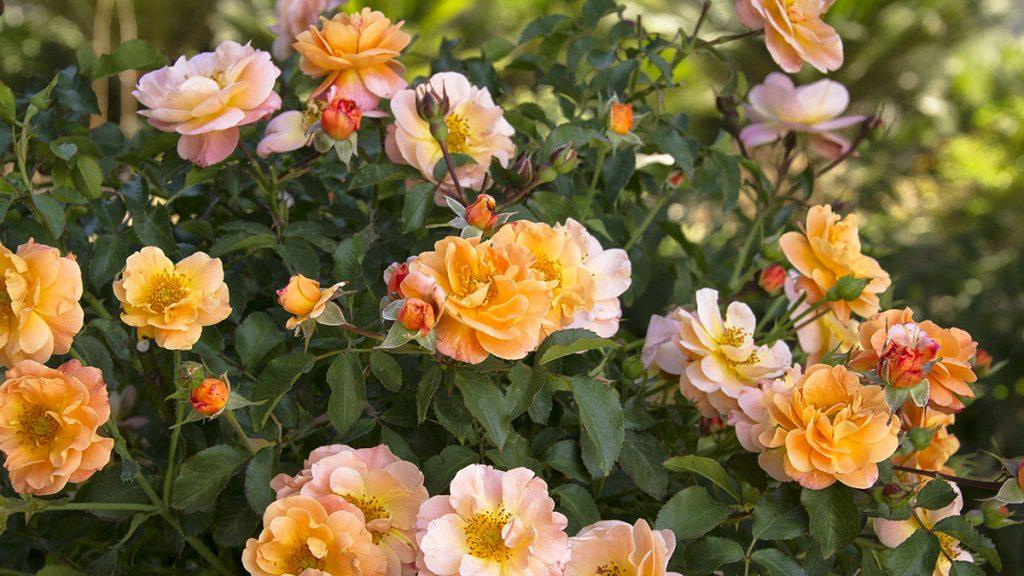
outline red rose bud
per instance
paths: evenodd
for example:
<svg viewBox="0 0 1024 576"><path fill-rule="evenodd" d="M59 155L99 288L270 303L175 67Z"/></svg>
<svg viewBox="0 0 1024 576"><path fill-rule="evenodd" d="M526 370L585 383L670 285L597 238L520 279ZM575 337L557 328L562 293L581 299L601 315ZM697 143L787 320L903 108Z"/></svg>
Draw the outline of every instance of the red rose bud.
<svg viewBox="0 0 1024 576"><path fill-rule="evenodd" d="M759 277L759 285L766 293L773 294L779 291L784 285L786 278L786 272L784 268L777 264L772 264L762 270Z"/></svg>
<svg viewBox="0 0 1024 576"><path fill-rule="evenodd" d="M483 231L491 229L498 222L498 216L495 212L496 208L496 201L492 196L485 194L480 194L475 201L466 208L465 219L467 223Z"/></svg>
<svg viewBox="0 0 1024 576"><path fill-rule="evenodd" d="M389 294L400 294L400 287L402 282L409 274L409 267L407 262L401 263L393 263L385 272L385 277Z"/></svg>
<svg viewBox="0 0 1024 576"><path fill-rule="evenodd" d="M361 126L362 112L352 100L336 96L322 113L321 126L326 134L335 140L346 140Z"/></svg>
<svg viewBox="0 0 1024 576"><path fill-rule="evenodd" d="M939 344L929 336L915 322L891 326L887 333L887 337L877 369L879 377L892 386L899 388L910 388L915 386L927 377L933 362L937 359Z"/></svg>
<svg viewBox="0 0 1024 576"><path fill-rule="evenodd" d="M711 418L701 417L700 422L700 429L703 434L707 434L721 430L725 427L724 422L717 416Z"/></svg>
<svg viewBox="0 0 1024 576"><path fill-rule="evenodd" d="M221 413L227 405L230 394L230 387L225 381L218 378L205 378L199 386L191 390L190 395L190 401L193 408L196 412L205 416L213 417Z"/></svg>
<svg viewBox="0 0 1024 576"><path fill-rule="evenodd" d="M608 129L613 132L620 135L627 135L633 128L634 122L633 105L626 103L613 102L610 108L610 112Z"/></svg>
<svg viewBox="0 0 1024 576"><path fill-rule="evenodd" d="M984 376L990 369L994 358L985 350L981 348L978 348L973 361L974 370L979 377Z"/></svg>
<svg viewBox="0 0 1024 576"><path fill-rule="evenodd" d="M429 303L417 298L409 298L398 312L397 319L404 327L412 331L415 331L422 335L429 333L434 326L436 319L434 309Z"/></svg>
<svg viewBox="0 0 1024 576"><path fill-rule="evenodd" d="M668 176L668 182L673 188L677 189L686 181L686 176L684 172L680 171L676 171Z"/></svg>

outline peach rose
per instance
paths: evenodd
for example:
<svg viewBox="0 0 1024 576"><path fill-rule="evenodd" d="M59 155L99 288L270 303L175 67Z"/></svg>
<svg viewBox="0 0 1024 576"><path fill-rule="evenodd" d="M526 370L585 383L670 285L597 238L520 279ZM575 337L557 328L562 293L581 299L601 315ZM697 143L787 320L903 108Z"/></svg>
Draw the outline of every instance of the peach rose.
<svg viewBox="0 0 1024 576"><path fill-rule="evenodd" d="M552 292L557 282L544 278L534 271L534 256L527 247L514 243L500 246L474 238L468 239L451 236L436 242L434 251L422 253L409 266L411 272L420 273L433 279L440 290L446 297L444 310L436 325L437 351L462 362L480 363L490 354L505 359L521 359L538 347L545 332L551 329L546 318L552 306Z"/></svg>
<svg viewBox="0 0 1024 576"><path fill-rule="evenodd" d="M780 470L807 489L823 489L838 481L855 488L869 489L878 479L878 464L891 456L899 446L900 420L889 412L882 387L873 385L862 385L858 375L844 367L819 364L810 367L793 388L765 394L764 402L772 425L761 433L758 441L768 449L759 458L763 467L770 472Z"/></svg>
<svg viewBox="0 0 1024 576"><path fill-rule="evenodd" d="M842 218L827 205L817 205L809 210L806 220L806 229L802 232L787 232L779 239L782 250L801 276L796 282L798 289L807 291L807 301L812 304L821 300L844 276L869 281L856 299L849 301L840 299L828 302L839 321L846 323L853 312L867 319L879 310L879 295L890 286L890 275L882 269L876 260L862 253L856 214L850 214Z"/></svg>
<svg viewBox="0 0 1024 576"><path fill-rule="evenodd" d="M904 405L900 410L903 429L908 432L914 428L934 429L931 440L928 446L922 449L914 449L907 453L897 453L892 458L893 464L924 470L952 473L946 465L947 461L960 449L960 443L956 436L949 431L949 427L955 422L955 416L934 410L922 409L911 402Z"/></svg>
<svg viewBox="0 0 1024 576"><path fill-rule="evenodd" d="M634 112L632 104L625 103L614 102L610 104L608 129L612 132L619 135L625 135L632 131L634 124Z"/></svg>
<svg viewBox="0 0 1024 576"><path fill-rule="evenodd" d="M212 52L201 53L187 60L183 55L174 64L146 74L141 77L132 96L149 109L140 112L157 130L180 133L177 150L181 157L203 167L221 162L233 152L239 140L239 127L257 122L269 116L281 106L281 99L274 91L274 85L280 73L268 53L230 41L224 41Z"/></svg>
<svg viewBox="0 0 1024 576"><path fill-rule="evenodd" d="M332 11L342 5L347 0L277 0L275 7L278 23L270 27L270 31L276 35L272 49L273 55L280 60L285 60L293 53L292 46L296 36L310 27L316 25L321 14Z"/></svg>
<svg viewBox="0 0 1024 576"><path fill-rule="evenodd" d="M320 282L308 278L300 274L295 274L290 279L288 284L283 288L277 291L278 301L282 308L294 316L286 321L286 328L290 330L295 329L302 323L319 318L327 308L328 304L345 282L340 282L321 290Z"/></svg>
<svg viewBox="0 0 1024 576"><path fill-rule="evenodd" d="M386 562L382 551L373 544L373 538L360 517L348 510L333 508L306 496L293 496L272 502L263 515L263 529L258 538L249 538L242 556L242 565L253 576L310 576L337 575L384 576Z"/></svg>
<svg viewBox="0 0 1024 576"><path fill-rule="evenodd" d="M864 121L866 117L859 115L841 116L849 104L849 94L846 88L840 83L825 79L806 85L796 87L790 78L780 73L770 73L764 82L751 88L748 96L749 104L744 107L752 123L741 131L740 137L746 147L752 148L774 142L791 132L808 135L811 150L827 158L837 158L850 151L852 143L835 132L853 126Z"/></svg>
<svg viewBox="0 0 1024 576"><path fill-rule="evenodd" d="M634 525L619 521L600 521L582 529L578 535L570 539L570 559L565 563L564 576L634 575L639 576L682 576L677 573L668 571L667 566L675 550L676 540L672 530L653 530L645 520L639 518Z"/></svg>
<svg viewBox="0 0 1024 576"><path fill-rule="evenodd" d="M190 404L197 413L207 417L213 417L219 415L226 407L230 398L230 387L227 382L219 378L208 377L203 380L200 385L190 391L189 398Z"/></svg>
<svg viewBox="0 0 1024 576"><path fill-rule="evenodd" d="M77 360L69 361L54 370L32 360L23 360L6 372L6 380L0 387L0 449L5 455L5 467L8 471L12 487L20 494L41 496L57 493L69 483L81 483L106 466L113 448L113 440L99 435L98 430L110 418L110 407L106 387L99 369L84 366Z"/></svg>
<svg viewBox="0 0 1024 576"><path fill-rule="evenodd" d="M301 488L301 494L352 512L363 518L376 546L382 550L387 560L387 575L392 576L413 573L415 565L415 533L417 512L429 496L423 484L425 478L416 466L395 456L387 446L381 445L373 448L343 450L320 459L311 466L310 481Z"/></svg>
<svg viewBox="0 0 1024 576"><path fill-rule="evenodd" d="M581 249L583 254L583 268L593 278L594 290L594 304L590 307L577 307L568 328L582 328L590 330L602 337L610 338L618 332L621 316L621 308L619 297L628 290L631 284L631 263L625 250L617 248L604 249L596 237L581 224L570 217L562 227Z"/></svg>
<svg viewBox="0 0 1024 576"><path fill-rule="evenodd" d="M74 337L83 327L84 313L79 301L83 292L81 270L73 255L61 257L58 249L30 241L17 248L16 254L0 244L0 343L0 366L11 366L25 358L45 363L51 356L65 354L69 351Z"/></svg>
<svg viewBox="0 0 1024 576"><path fill-rule="evenodd" d="M262 158L266 158L275 153L284 153L294 151L309 145L314 137L309 131L315 122L315 117L304 111L291 110L282 113L273 118L267 125L264 136L257 145L257 154Z"/></svg>
<svg viewBox="0 0 1024 576"><path fill-rule="evenodd" d="M772 426L772 421L764 401L765 396L786 392L792 389L801 378L802 372L800 365L794 364L782 377L771 380L763 380L758 382L756 386L746 388L740 392L737 402L737 408L729 412L726 422L734 428L738 439L743 447L750 452L759 453L764 452L767 448L760 440L760 436L764 431ZM783 480L788 479L784 474L780 475L771 470L771 474L778 479Z"/></svg>
<svg viewBox="0 0 1024 576"><path fill-rule="evenodd" d="M916 324L927 337L939 345L935 355L939 359L932 363L926 375L929 382L929 407L945 412L955 412L965 408L961 398L973 398L975 394L970 385L978 379L971 366L971 359L976 354L977 344L966 331L956 328L943 329L931 321L924 321ZM859 370L876 370L884 356L890 328L899 324L913 323L913 311L908 308L888 310L875 315L860 326L860 343L863 349L851 358L850 367Z"/></svg>
<svg viewBox="0 0 1024 576"><path fill-rule="evenodd" d="M271 489L275 491L277 500L298 494L302 487L312 479L312 465L327 457L341 452L354 450L346 445L337 444L315 448L303 463L303 469L293 477L283 473L275 476L270 483Z"/></svg>
<svg viewBox="0 0 1024 576"><path fill-rule="evenodd" d="M395 60L412 40L401 28L404 22L394 24L380 12L364 7L359 13L338 13L330 19L323 18L320 29L310 24L308 29L298 34L292 46L301 56L299 66L304 73L315 78L324 77L323 81L313 93L314 97L335 86L339 96L354 101L359 109L365 112L376 108L381 98L392 98L397 92L406 88L407 84L403 78L404 67Z"/></svg>
<svg viewBox="0 0 1024 576"><path fill-rule="evenodd" d="M819 316L820 311L809 312L811 305L805 300L796 305L791 314L794 318L806 314L797 324L796 334L799 347L807 356L807 364L821 363L828 355L845 354L859 348L858 322L852 318L844 322L839 320L833 310L829 309ZM784 292L791 305L797 302L805 292L796 285L801 276L795 271L790 271L784 285Z"/></svg>
<svg viewBox="0 0 1024 576"><path fill-rule="evenodd" d="M910 518L903 520L889 520L882 518L872 518L873 529L880 542L887 547L895 549L918 530L931 530L939 521L952 516L959 516L964 505L959 487L952 485L957 494L953 502L938 510L915 508L914 513ZM945 533L934 533L939 539L941 550L933 572L933 576L949 576L951 569L951 559L956 561L973 562L971 554L960 547L960 542Z"/></svg>
<svg viewBox="0 0 1024 576"><path fill-rule="evenodd" d="M766 46L776 63L787 73L798 73L805 61L823 73L838 69L843 64L843 53L842 40L833 28L825 23L822 17L836 0L736 0L735 7L740 22L748 28L756 30L764 29Z"/></svg>
<svg viewBox="0 0 1024 576"><path fill-rule="evenodd" d="M450 153L467 155L475 161L455 169L460 183L463 187L478 189L482 186L492 160L496 158L503 167L507 167L515 152L513 141L514 129L504 118L502 109L494 103L488 89L473 86L464 75L454 72L442 72L432 76L425 85L438 94L446 94L450 104L444 121L448 130L447 145ZM397 93L391 102L396 128L388 140L390 148L407 164L419 169L424 178L435 183L434 168L443 159L441 147L432 134L428 122L420 117L416 107L417 95L415 90L409 89ZM446 175L443 184L451 187L451 175Z"/></svg>
<svg viewBox="0 0 1024 576"><path fill-rule="evenodd" d="M568 553L567 519L555 510L545 482L525 467L504 472L485 465L470 465L457 473L451 483L451 495L433 497L422 506L417 521L417 541L420 551L417 563L422 576L446 576L499 574L503 576L558 576L562 575L560 563Z"/></svg>
<svg viewBox="0 0 1024 576"><path fill-rule="evenodd" d="M216 324L228 317L231 312L228 289L220 259L214 259L202 252L197 252L175 264L170 261L159 247L148 246L128 257L125 268L113 284L114 294L121 303L121 318L124 323L138 329L139 338L153 338L160 347L171 350L190 350L200 337L203 327Z"/></svg>

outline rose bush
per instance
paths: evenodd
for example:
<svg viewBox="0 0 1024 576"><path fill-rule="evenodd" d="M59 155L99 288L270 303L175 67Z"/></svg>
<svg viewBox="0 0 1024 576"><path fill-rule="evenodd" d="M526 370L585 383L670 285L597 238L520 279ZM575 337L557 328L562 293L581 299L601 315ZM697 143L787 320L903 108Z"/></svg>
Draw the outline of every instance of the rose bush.
<svg viewBox="0 0 1024 576"><path fill-rule="evenodd" d="M968 332L919 318L888 294L900 271L884 269L861 240L854 205L824 206L815 200L816 181L868 145L878 123L834 81L799 86L781 72L749 81L732 70L714 92L722 118L718 136L698 139L679 110L677 72L693 55L762 36L772 57L786 72L842 66L842 42L826 20L829 0L738 0L735 34L708 39L702 30L709 1L691 29L657 35L607 0L587 0L577 16L546 15L516 36L462 49L447 39L422 70L403 62L417 39L401 16L324 1L278 0L275 50L231 42L174 63L138 40L108 54L89 54L39 87L0 87L0 117L11 134L0 141L0 359L6 371L0 389L0 574L133 574L614 576L700 574L979 574L1002 569L999 555L982 531L1014 523L1006 506L1024 502L1021 459L1006 458L998 478L972 479L955 434L956 415L983 391L979 378L991 363ZM134 93L151 125L135 135L87 120L96 107L89 81L130 69L145 70Z"/></svg>

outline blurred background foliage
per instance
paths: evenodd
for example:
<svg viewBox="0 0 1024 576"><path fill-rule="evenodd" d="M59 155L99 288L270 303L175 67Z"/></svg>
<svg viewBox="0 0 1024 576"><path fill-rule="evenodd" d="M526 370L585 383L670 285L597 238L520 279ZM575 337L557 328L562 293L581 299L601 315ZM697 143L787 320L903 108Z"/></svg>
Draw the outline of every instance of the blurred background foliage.
<svg viewBox="0 0 1024 576"><path fill-rule="evenodd" d="M847 62L833 77L849 86L854 112L880 114L886 127L857 159L828 175L825 200L844 203L861 214L863 235L896 278L892 305L914 304L919 316L967 329L1005 367L985 380L974 408L963 413L956 426L965 453L981 449L1012 455L1024 453L1024 231L1024 12L1018 0L838 0L828 16L844 38ZM8 0L0 24L0 77L17 91L28 84L45 84L56 69L74 65L82 49L103 53L127 39L140 36L172 56L204 50L222 39L235 39L269 49L274 0ZM466 0L382 0L363 2L349 1L348 9L368 4L395 19L404 18L417 38L405 60L413 76L424 74L444 38L459 39L455 53L473 54L492 36L511 36L531 19L549 12L571 13L579 6L571 0L516 0L481 2ZM678 87L664 105L687 112L698 136L713 141L720 125L713 87L724 85L728 68L718 60L734 61L745 74L747 85L758 82L775 68L759 39L727 44L717 53L681 68ZM625 2L630 17L642 17L648 29L673 34L680 26L690 30L702 3L698 0L636 0ZM133 76L97 86L106 116L132 131L137 121L129 94ZM700 205L672 207L691 240L715 243L715 234L731 237L727 222L717 222ZM715 0L704 32L707 37L741 31L729 0ZM1023 529L997 532L1010 573L1024 573ZM982 475L994 468L994 461L960 462L960 469ZM819 76L806 68L802 80L811 81ZM762 159L770 166L772 150Z"/></svg>

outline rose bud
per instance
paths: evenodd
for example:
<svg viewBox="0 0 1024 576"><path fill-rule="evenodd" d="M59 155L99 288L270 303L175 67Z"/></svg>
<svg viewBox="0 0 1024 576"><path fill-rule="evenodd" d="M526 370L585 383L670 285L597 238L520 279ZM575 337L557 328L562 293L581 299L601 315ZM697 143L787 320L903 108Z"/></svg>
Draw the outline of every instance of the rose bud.
<svg viewBox="0 0 1024 576"><path fill-rule="evenodd" d="M686 176L684 172L680 171L676 171L668 176L668 182L673 188L677 189L686 181Z"/></svg>
<svg viewBox="0 0 1024 576"><path fill-rule="evenodd" d="M1024 491L1024 462L1023 460L1018 468L1017 479L1018 484L1022 491Z"/></svg>
<svg viewBox="0 0 1024 576"><path fill-rule="evenodd" d="M558 147L553 151L549 158L551 164L554 170L560 174L566 174L574 170L579 163L578 154L571 145L567 144Z"/></svg>
<svg viewBox="0 0 1024 576"><path fill-rule="evenodd" d="M907 388L914 387L926 378L933 362L937 359L939 344L929 336L915 323L891 325L887 333L887 337L877 369L879 377L892 386L899 388Z"/></svg>
<svg viewBox="0 0 1024 576"><path fill-rule="evenodd" d="M518 155L513 163L510 171L512 182L517 188L522 188L532 183L535 176L535 169L531 155L527 152L523 152Z"/></svg>
<svg viewBox="0 0 1024 576"><path fill-rule="evenodd" d="M361 126L362 112L353 101L342 97L335 97L322 112L321 125L324 132L334 140L346 140Z"/></svg>
<svg viewBox="0 0 1024 576"><path fill-rule="evenodd" d="M389 294L401 295L400 287L402 282L409 274L409 267L408 262L399 263L395 262L390 265L384 272L384 278Z"/></svg>
<svg viewBox="0 0 1024 576"><path fill-rule="evenodd" d="M467 223L483 231L491 229L498 222L498 216L495 212L496 206L496 202L494 198L487 194L480 194L475 201L466 208L465 219Z"/></svg>
<svg viewBox="0 0 1024 576"><path fill-rule="evenodd" d="M434 326L436 319L434 309L430 304L425 301L418 298L408 298L398 313L397 319L404 327L412 331L415 331L422 335L429 333Z"/></svg>
<svg viewBox="0 0 1024 576"><path fill-rule="evenodd" d="M981 348L978 348L973 360L973 365L975 373L980 377L984 376L990 369L994 358L985 350Z"/></svg>
<svg viewBox="0 0 1024 576"><path fill-rule="evenodd" d="M230 394L230 387L223 379L209 377L204 379L196 388L192 389L189 396L191 405L196 412L205 416L212 417L219 415L226 408Z"/></svg>
<svg viewBox="0 0 1024 576"><path fill-rule="evenodd" d="M612 102L610 108L610 112L608 129L612 132L621 135L626 135L633 129L634 121L633 108L632 104L626 103Z"/></svg>
<svg viewBox="0 0 1024 576"><path fill-rule="evenodd" d="M777 264L772 264L762 270L759 277L759 285L766 293L773 294L779 291L783 286L787 276L784 268Z"/></svg>
<svg viewBox="0 0 1024 576"><path fill-rule="evenodd" d="M706 417L701 417L699 426L702 434L707 434L719 431L725 428L725 424L720 417L716 416L710 418Z"/></svg>
<svg viewBox="0 0 1024 576"><path fill-rule="evenodd" d="M438 142L443 144L447 142L448 130L445 119L450 109L450 101L445 90L439 93L428 84L418 86L415 92L416 98L416 110L421 119L429 124L431 134Z"/></svg>
<svg viewBox="0 0 1024 576"><path fill-rule="evenodd" d="M298 317L306 316L314 309L321 297L321 291L319 282L308 278L300 274L296 274L290 278L288 285L284 288L277 291L279 303L284 310Z"/></svg>

